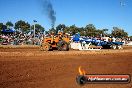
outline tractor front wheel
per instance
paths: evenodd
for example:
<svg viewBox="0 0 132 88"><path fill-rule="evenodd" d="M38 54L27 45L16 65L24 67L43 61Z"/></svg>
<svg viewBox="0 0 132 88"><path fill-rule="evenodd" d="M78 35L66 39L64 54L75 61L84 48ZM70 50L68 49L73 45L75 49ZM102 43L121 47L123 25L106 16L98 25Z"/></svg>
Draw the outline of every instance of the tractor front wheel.
<svg viewBox="0 0 132 88"><path fill-rule="evenodd" d="M45 43L41 45L40 49L45 51L49 51L50 49L50 44L49 43Z"/></svg>

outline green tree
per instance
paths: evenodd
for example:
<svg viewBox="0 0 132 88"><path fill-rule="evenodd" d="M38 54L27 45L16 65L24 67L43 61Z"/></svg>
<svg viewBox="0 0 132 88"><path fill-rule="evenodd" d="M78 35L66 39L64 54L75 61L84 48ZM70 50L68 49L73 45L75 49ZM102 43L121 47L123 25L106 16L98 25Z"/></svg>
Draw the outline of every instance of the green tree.
<svg viewBox="0 0 132 88"><path fill-rule="evenodd" d="M45 34L49 34L49 31L45 31Z"/></svg>
<svg viewBox="0 0 132 88"><path fill-rule="evenodd" d="M104 35L104 31L99 29L97 29L97 31L96 29L94 33L95 35L96 36L103 36Z"/></svg>
<svg viewBox="0 0 132 88"><path fill-rule="evenodd" d="M13 27L14 26L12 22L8 21L6 24L7 27Z"/></svg>
<svg viewBox="0 0 132 88"><path fill-rule="evenodd" d="M121 37L119 38L125 37L129 36L127 35L129 34L122 29L117 27L113 27L112 34L111 32L112 36L117 37Z"/></svg>
<svg viewBox="0 0 132 88"><path fill-rule="evenodd" d="M49 33L53 32L56 33L56 30L52 27L53 28L49 29L48 33Z"/></svg>
<svg viewBox="0 0 132 88"><path fill-rule="evenodd" d="M24 32L30 29L30 24L27 22L20 20L16 22L15 25L15 29L22 29L20 30Z"/></svg>
<svg viewBox="0 0 132 88"><path fill-rule="evenodd" d="M77 28L75 25L76 24L73 25L69 27L70 29L71 34L73 35L79 32L78 26Z"/></svg>
<svg viewBox="0 0 132 88"><path fill-rule="evenodd" d="M106 36L107 34L106 30L107 31L109 30L107 29L96 29L94 33L95 33L95 36Z"/></svg>
<svg viewBox="0 0 132 88"><path fill-rule="evenodd" d="M36 33L42 32L46 31L44 30L46 29L39 24L35 24L35 29ZM31 28L34 29L34 25L32 25Z"/></svg>
<svg viewBox="0 0 132 88"><path fill-rule="evenodd" d="M92 24L88 24L89 25L86 25L85 29L87 37L88 36L96 36L96 29L94 25Z"/></svg>
<svg viewBox="0 0 132 88"><path fill-rule="evenodd" d="M105 32L107 32L109 30L106 28L102 30Z"/></svg>
<svg viewBox="0 0 132 88"><path fill-rule="evenodd" d="M0 23L0 30L2 30L3 24L4 23Z"/></svg>
<svg viewBox="0 0 132 88"><path fill-rule="evenodd" d="M107 33L108 29L106 28L104 29L103 30L103 34L101 35L106 36L107 36Z"/></svg>
<svg viewBox="0 0 132 88"><path fill-rule="evenodd" d="M69 33L70 35L70 27L66 26L65 27L65 28L63 32L65 33Z"/></svg>
<svg viewBox="0 0 132 88"><path fill-rule="evenodd" d="M56 28L56 33L59 31L63 31L64 32L66 28L67 27L63 24L59 24Z"/></svg>
<svg viewBox="0 0 132 88"><path fill-rule="evenodd" d="M86 36L86 32L84 28L82 27L80 28L79 29L80 35L82 36Z"/></svg>
<svg viewBox="0 0 132 88"><path fill-rule="evenodd" d="M59 24L56 28L57 33L59 31L63 31L65 33L70 33L70 27L69 27L64 24Z"/></svg>
<svg viewBox="0 0 132 88"><path fill-rule="evenodd" d="M64 24L60 24L55 28L58 30L63 31L64 30L66 26Z"/></svg>
<svg viewBox="0 0 132 88"><path fill-rule="evenodd" d="M0 23L0 34L3 28L3 23Z"/></svg>

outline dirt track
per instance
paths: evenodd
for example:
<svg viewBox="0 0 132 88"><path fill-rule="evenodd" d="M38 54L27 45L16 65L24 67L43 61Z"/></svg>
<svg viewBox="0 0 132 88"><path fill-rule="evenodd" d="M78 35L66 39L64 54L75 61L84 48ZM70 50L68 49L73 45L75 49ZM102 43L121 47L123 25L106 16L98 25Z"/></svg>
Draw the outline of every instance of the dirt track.
<svg viewBox="0 0 132 88"><path fill-rule="evenodd" d="M29 48L25 47L27 48L20 48L12 49L0 48L0 88L131 88L132 83L128 84L90 84L82 86L78 85L76 82L76 77L79 73L78 71L78 67L81 66L86 70L87 74L131 74L132 76L132 49L131 47L127 47L126 46L124 50L112 50L92 51L72 51L64 52L58 51L44 52L38 50L38 48Z"/></svg>

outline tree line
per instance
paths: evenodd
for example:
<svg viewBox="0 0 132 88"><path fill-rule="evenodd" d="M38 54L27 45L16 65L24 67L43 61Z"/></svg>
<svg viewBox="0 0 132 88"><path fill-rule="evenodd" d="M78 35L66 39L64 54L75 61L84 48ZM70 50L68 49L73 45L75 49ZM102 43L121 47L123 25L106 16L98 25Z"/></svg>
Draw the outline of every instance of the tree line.
<svg viewBox="0 0 132 88"><path fill-rule="evenodd" d="M101 29L97 29L93 24L89 24L84 27L78 27L75 25L67 26L64 24L59 24L56 28L56 30L54 29L49 30L52 31L59 31L57 30L62 31L64 31L62 32L68 33L72 35L74 35L76 33L80 33L81 36L89 36L96 37L107 36L120 37L118 38L128 37L128 33L123 29L117 27L113 27L113 31L112 29L111 33L108 33L109 28L108 30L107 28Z"/></svg>
<svg viewBox="0 0 132 88"><path fill-rule="evenodd" d="M123 29L117 27L113 27L112 31L110 32L112 33L108 33L108 30L110 30L106 28L102 29L98 29L93 25L95 24L89 24L84 27L78 27L75 25L67 26L64 24L60 24L55 27L57 28L52 28L47 31L45 31L45 28L41 26L42 25L36 23L35 25L35 29L37 33L40 32L44 32L44 30L46 34L50 33L51 32L57 33L59 31L63 31L64 33L68 33L72 35L77 34L75 33L80 33L81 36L90 36L94 37L101 36L107 36L120 37L120 38L124 37L128 37L128 33ZM14 29L19 30L19 29L23 31L23 32L27 32L32 29L34 29L34 25L30 25L29 23L22 20L17 21L14 25L11 21L8 21L6 24L0 23L0 30L1 30L5 27L10 28L8 27L13 27Z"/></svg>
<svg viewBox="0 0 132 88"><path fill-rule="evenodd" d="M6 22L6 24L0 23L0 30L5 29L14 28L16 30L21 30L23 32L29 32L29 31L34 29L34 25L29 24L29 23L22 20L17 21L14 25L11 21ZM40 32L46 31L44 30L46 29L39 24L35 24L35 29L37 33Z"/></svg>

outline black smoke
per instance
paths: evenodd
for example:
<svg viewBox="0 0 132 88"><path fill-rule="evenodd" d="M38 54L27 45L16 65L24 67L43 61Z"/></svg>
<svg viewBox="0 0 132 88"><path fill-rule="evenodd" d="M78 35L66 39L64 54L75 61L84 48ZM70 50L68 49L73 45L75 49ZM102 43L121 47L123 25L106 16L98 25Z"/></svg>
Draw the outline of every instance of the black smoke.
<svg viewBox="0 0 132 88"><path fill-rule="evenodd" d="M43 11L48 17L50 19L52 28L54 28L55 23L56 19L56 12L55 12L52 4L50 0L42 0L43 7Z"/></svg>

